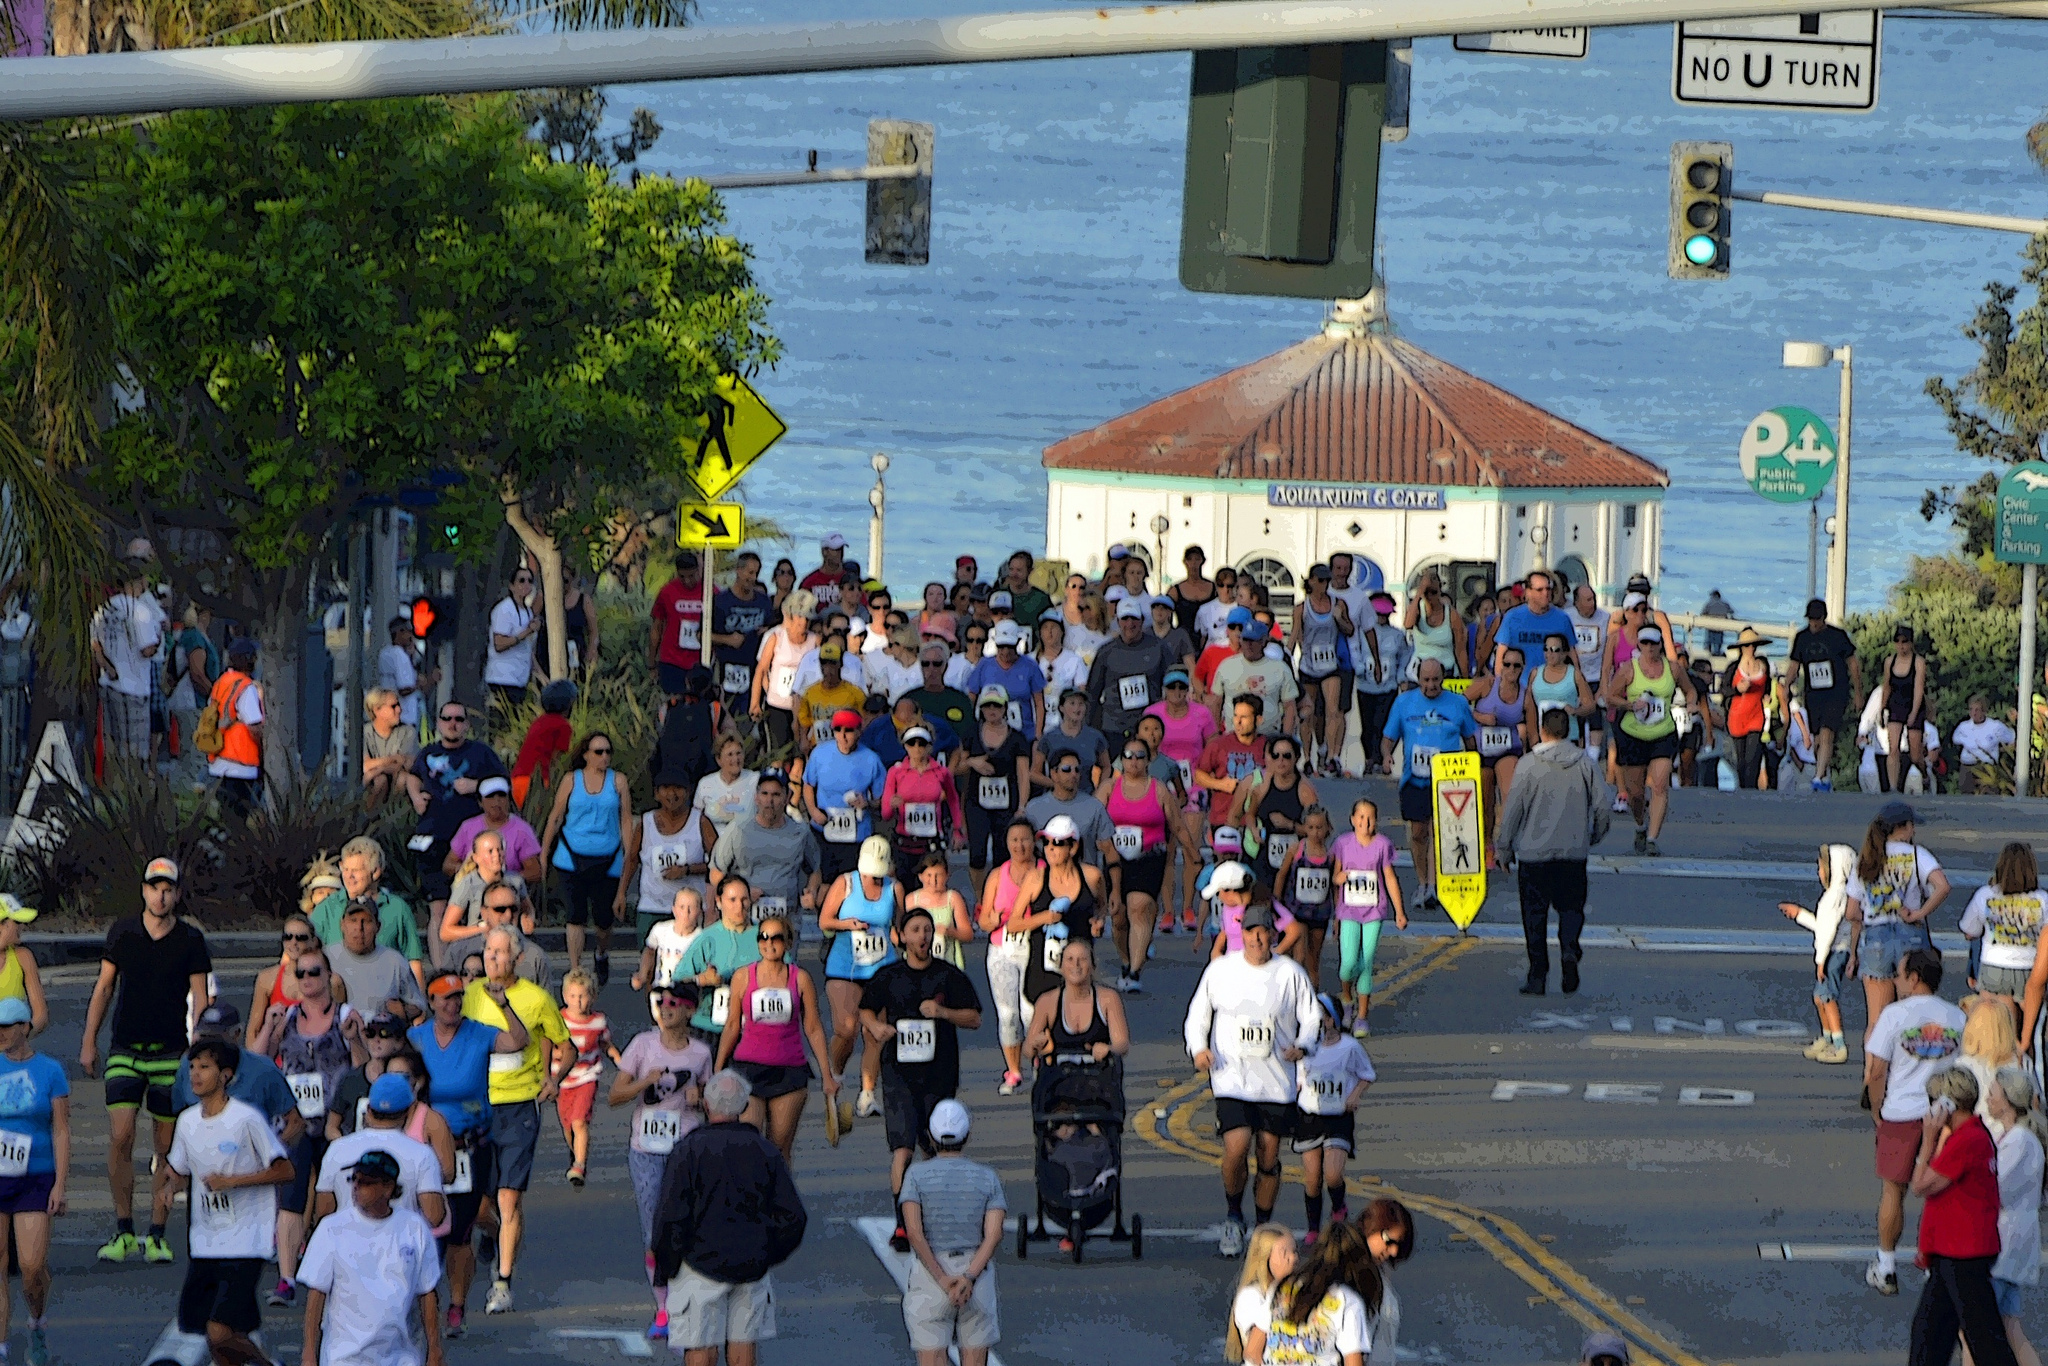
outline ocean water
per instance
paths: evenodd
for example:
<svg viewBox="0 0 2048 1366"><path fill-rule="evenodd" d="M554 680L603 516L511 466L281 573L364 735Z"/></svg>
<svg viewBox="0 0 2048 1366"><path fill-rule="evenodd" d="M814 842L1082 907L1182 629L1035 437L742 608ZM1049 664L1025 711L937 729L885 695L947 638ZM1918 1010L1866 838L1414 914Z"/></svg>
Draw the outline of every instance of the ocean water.
<svg viewBox="0 0 2048 1366"><path fill-rule="evenodd" d="M1865 116L1804 116L1679 107L1670 99L1670 26L1596 30L1585 62L1456 54L1446 38L1416 44L1411 137L1385 150L1378 227L1395 326L1413 343L1656 461L1668 469L1662 601L1691 608L1718 586L1741 613L1791 617L1805 594L1806 509L1764 502L1742 483L1735 452L1744 422L1759 410L1791 402L1835 418L1837 372L1782 370L1779 343L1796 338L1856 347L1851 606L1876 607L1910 554L1939 552L1950 537L1917 513L1924 487L1975 478L1922 389L1929 375L1957 376L1975 357L1961 333L1989 279L2017 282L2022 236L1737 204L1728 282L1676 282L1665 277L1668 144L1684 137L1732 141L1739 186L2048 217L2048 184L2022 143L2048 96L2048 22L1895 16L1887 22L1878 110ZM666 128L644 165L677 174L799 169L811 147L826 166L862 163L869 117L913 118L936 124L932 264L923 268L867 266L862 259L863 192L859 184L727 192L732 229L753 248L786 358L756 384L792 427L744 486L752 506L792 533L806 568L819 535L837 529L864 555L871 452L890 453L887 576L901 595L949 572L960 549L987 556L1043 544L1044 445L1293 342L1320 328L1319 303L1190 294L1176 280L1188 66L1185 54L625 86L610 91L616 121L644 103ZM841 0L833 5L704 0L703 25L966 11L962 0Z"/></svg>

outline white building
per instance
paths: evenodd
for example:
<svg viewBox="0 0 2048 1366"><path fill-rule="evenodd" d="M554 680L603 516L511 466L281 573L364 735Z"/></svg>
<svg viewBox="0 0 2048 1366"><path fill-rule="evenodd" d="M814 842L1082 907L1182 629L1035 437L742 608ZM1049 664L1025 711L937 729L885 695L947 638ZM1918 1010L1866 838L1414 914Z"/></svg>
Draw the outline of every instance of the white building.
<svg viewBox="0 0 2048 1366"><path fill-rule="evenodd" d="M1665 471L1644 459L1377 329L1341 320L1317 337L1059 441L1043 452L1048 475L1047 556L1099 575L1111 544L1120 542L1177 580L1185 548L1199 545L1211 570L1229 564L1267 584L1278 610L1290 605L1309 566L1344 551L1371 565L1399 597L1427 566L1443 570L1461 608L1481 590L1540 568L1556 570L1573 585L1589 581L1612 603L1633 573L1658 577Z"/></svg>

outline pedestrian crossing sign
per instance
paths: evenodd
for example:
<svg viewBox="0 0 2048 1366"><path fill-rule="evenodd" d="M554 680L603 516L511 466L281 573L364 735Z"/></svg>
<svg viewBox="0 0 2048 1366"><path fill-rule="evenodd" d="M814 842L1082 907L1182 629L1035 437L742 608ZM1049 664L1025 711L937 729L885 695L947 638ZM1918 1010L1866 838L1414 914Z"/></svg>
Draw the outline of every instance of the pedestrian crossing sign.
<svg viewBox="0 0 2048 1366"><path fill-rule="evenodd" d="M1486 862L1480 792L1481 756L1468 750L1435 755L1431 762L1436 896L1460 931L1467 929L1482 908L1486 892Z"/></svg>
<svg viewBox="0 0 2048 1366"><path fill-rule="evenodd" d="M683 438L689 475L705 499L716 499L736 484L746 472L788 429L786 425L744 378L732 373L718 376L712 394Z"/></svg>

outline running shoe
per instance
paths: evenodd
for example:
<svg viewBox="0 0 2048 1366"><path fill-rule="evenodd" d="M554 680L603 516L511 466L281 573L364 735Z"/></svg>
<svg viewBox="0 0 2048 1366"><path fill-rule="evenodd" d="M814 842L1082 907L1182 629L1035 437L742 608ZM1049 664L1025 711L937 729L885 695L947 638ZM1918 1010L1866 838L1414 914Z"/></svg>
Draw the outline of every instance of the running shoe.
<svg viewBox="0 0 2048 1366"><path fill-rule="evenodd" d="M586 1173L586 1168L584 1164L579 1163L570 1165L565 1176L573 1187L581 1188L585 1185Z"/></svg>
<svg viewBox="0 0 2048 1366"><path fill-rule="evenodd" d="M1010 1072L1005 1072L999 1085L999 1094L1005 1096L1013 1095L1021 1084L1023 1080L1020 1073Z"/></svg>
<svg viewBox="0 0 2048 1366"><path fill-rule="evenodd" d="M610 978L610 965L608 953L595 954L595 974L597 982L600 988L608 985Z"/></svg>
<svg viewBox="0 0 2048 1366"><path fill-rule="evenodd" d="M1308 1230L1303 1237L1303 1247L1313 1247L1319 1239L1319 1230Z"/></svg>
<svg viewBox="0 0 2048 1366"><path fill-rule="evenodd" d="M1802 1056L1809 1060L1817 1060L1819 1056L1828 1047L1828 1040L1825 1034L1817 1037L1802 1050Z"/></svg>
<svg viewBox="0 0 2048 1366"><path fill-rule="evenodd" d="M451 1339L461 1338L465 1332L464 1322L465 1306L451 1303L447 1310L444 1337Z"/></svg>
<svg viewBox="0 0 2048 1366"><path fill-rule="evenodd" d="M1362 1040L1370 1036L1369 1022L1364 1018L1360 1017L1354 1021L1350 1028L1350 1032L1354 1038Z"/></svg>
<svg viewBox="0 0 2048 1366"><path fill-rule="evenodd" d="M1145 992L1140 979L1136 977L1128 977L1122 990L1125 995L1144 996Z"/></svg>
<svg viewBox="0 0 2048 1366"><path fill-rule="evenodd" d="M1121 993L1128 991L1130 986L1131 980L1126 972L1120 972L1113 984L1113 989Z"/></svg>
<svg viewBox="0 0 2048 1366"><path fill-rule="evenodd" d="M1567 960L1562 964L1561 983L1562 991L1566 994L1575 994L1579 988L1580 983L1578 962L1574 960Z"/></svg>
<svg viewBox="0 0 2048 1366"><path fill-rule="evenodd" d="M1835 1065L1847 1063L1849 1055L1845 1041L1829 1044L1814 1056L1814 1060L1824 1064Z"/></svg>
<svg viewBox="0 0 2048 1366"><path fill-rule="evenodd" d="M1147 953L1146 957L1148 961L1156 954L1157 948L1156 940L1155 942L1148 943Z"/></svg>
<svg viewBox="0 0 2048 1366"><path fill-rule="evenodd" d="M1196 910L1188 909L1183 914L1183 925L1188 933L1198 933L1200 929L1200 923Z"/></svg>
<svg viewBox="0 0 2048 1366"><path fill-rule="evenodd" d="M99 1261L116 1263L125 1261L142 1250L142 1242L133 1232L118 1232L114 1237L98 1249L97 1256Z"/></svg>
<svg viewBox="0 0 2048 1366"><path fill-rule="evenodd" d="M1241 1217L1233 1217L1226 1218L1220 1227L1218 1254L1221 1258L1233 1259L1242 1255L1246 1237L1246 1227Z"/></svg>
<svg viewBox="0 0 2048 1366"><path fill-rule="evenodd" d="M160 1235L151 1234L145 1236L142 1242L143 1253L146 1261L153 1264L168 1264L175 1260L175 1253L166 1239Z"/></svg>
<svg viewBox="0 0 2048 1366"><path fill-rule="evenodd" d="M863 1088L860 1093L855 1109L856 1116L862 1118L872 1117L880 1113L880 1107L874 1092L870 1089Z"/></svg>
<svg viewBox="0 0 2048 1366"><path fill-rule="evenodd" d="M666 1341L669 1334L669 1324L666 1310L659 1312L646 1330L645 1335L650 1341Z"/></svg>
<svg viewBox="0 0 2048 1366"><path fill-rule="evenodd" d="M1885 1296L1895 1296L1900 1292L1896 1272L1883 1272L1878 1260L1873 1258L1866 1268L1864 1279L1866 1284Z"/></svg>
<svg viewBox="0 0 2048 1366"><path fill-rule="evenodd" d="M1058 1250L1064 1254L1071 1254L1074 1246L1071 1237L1063 1237L1059 1239Z"/></svg>
<svg viewBox="0 0 2048 1366"><path fill-rule="evenodd" d="M1156 929L1156 936L1173 936L1176 932L1176 918L1170 913L1162 917Z"/></svg>
<svg viewBox="0 0 2048 1366"><path fill-rule="evenodd" d="M1625 814L1629 812L1630 808L1628 800L1625 795L1618 793L1615 798L1612 810L1615 814Z"/></svg>
<svg viewBox="0 0 2048 1366"><path fill-rule="evenodd" d="M840 1104L835 1097L827 1097L825 1109L825 1125L829 1145L836 1148L839 1143L842 1133L840 1118L841 1113Z"/></svg>
<svg viewBox="0 0 2048 1366"><path fill-rule="evenodd" d="M31 1327L29 1334L29 1344L26 1358L30 1366L47 1366L50 1359L45 1329Z"/></svg>
<svg viewBox="0 0 2048 1366"><path fill-rule="evenodd" d="M1646 827L1638 827L1634 832L1633 852L1638 855L1645 855L1649 841Z"/></svg>
<svg viewBox="0 0 2048 1366"><path fill-rule="evenodd" d="M1831 778L1822 778L1817 780L1816 791L1831 793L1833 791Z"/></svg>
<svg viewBox="0 0 2048 1366"><path fill-rule="evenodd" d="M1647 857L1658 857L1662 855L1658 844L1656 840L1652 839L1646 841L1643 847L1643 851Z"/></svg>
<svg viewBox="0 0 2048 1366"><path fill-rule="evenodd" d="M509 1281L497 1279L493 1283L486 1300L485 1312L492 1315L508 1312L513 1308L513 1295Z"/></svg>
<svg viewBox="0 0 2048 1366"><path fill-rule="evenodd" d="M267 1304L277 1307L291 1307L295 1300L295 1287L293 1281L281 1277L267 1298Z"/></svg>

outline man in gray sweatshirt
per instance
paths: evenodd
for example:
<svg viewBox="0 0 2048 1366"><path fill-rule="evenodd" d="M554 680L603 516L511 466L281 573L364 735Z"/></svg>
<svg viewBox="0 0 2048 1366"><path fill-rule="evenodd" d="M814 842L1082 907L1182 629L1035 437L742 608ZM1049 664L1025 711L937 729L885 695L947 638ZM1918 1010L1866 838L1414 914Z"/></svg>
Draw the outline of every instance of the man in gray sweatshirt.
<svg viewBox="0 0 2048 1366"><path fill-rule="evenodd" d="M1180 662L1172 658L1163 639L1146 632L1146 610L1137 598L1125 598L1117 605L1117 634L1098 647L1086 685L1089 705L1088 722L1108 736L1112 746L1119 746L1132 735L1138 720L1148 706L1163 699L1164 671Z"/></svg>
<svg viewBox="0 0 2048 1366"><path fill-rule="evenodd" d="M1582 748L1568 740L1572 717L1562 707L1545 711L1540 722L1541 742L1517 765L1514 782L1496 823L1496 851L1502 866L1516 868L1529 968L1521 995L1543 995L1548 975L1547 929L1551 907L1558 913L1563 992L1570 995L1578 989L1589 848L1605 836L1609 822L1609 790Z"/></svg>

